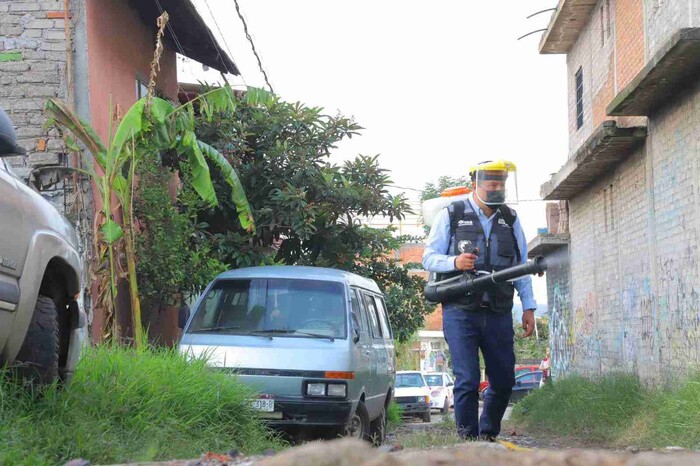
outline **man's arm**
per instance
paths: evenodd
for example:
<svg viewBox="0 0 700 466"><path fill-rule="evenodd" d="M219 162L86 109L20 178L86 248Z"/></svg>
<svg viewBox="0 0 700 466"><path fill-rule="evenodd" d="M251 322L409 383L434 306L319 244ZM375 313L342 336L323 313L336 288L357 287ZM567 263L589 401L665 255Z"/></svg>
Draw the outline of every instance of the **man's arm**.
<svg viewBox="0 0 700 466"><path fill-rule="evenodd" d="M534 296L531 276L528 275L519 279L514 282L514 285L518 292L519 297L521 301L523 310L534 310L537 306ZM514 224L514 235L516 239L521 256L521 264L527 263L527 243L525 235L518 216Z"/></svg>
<svg viewBox="0 0 700 466"><path fill-rule="evenodd" d="M448 209L446 208L440 211L435 219L426 243L422 260L422 264L425 270L432 272L446 273L455 271L455 256L447 254L450 241L450 222Z"/></svg>
<svg viewBox="0 0 700 466"><path fill-rule="evenodd" d="M522 321L522 326L525 331L525 337L531 336L534 331L536 323L534 316L534 311L537 305L534 299L534 295L532 287L532 280L530 276L526 276L515 281L514 285L518 292L522 305L523 312ZM514 235L516 239L521 256L521 263L527 263L527 241L519 219L517 217L514 226Z"/></svg>

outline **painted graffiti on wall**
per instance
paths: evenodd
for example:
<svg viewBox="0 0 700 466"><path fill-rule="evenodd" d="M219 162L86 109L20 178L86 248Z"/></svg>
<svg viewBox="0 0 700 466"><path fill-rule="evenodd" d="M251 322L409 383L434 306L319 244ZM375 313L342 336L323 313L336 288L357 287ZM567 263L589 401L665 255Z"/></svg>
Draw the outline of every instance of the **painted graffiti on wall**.
<svg viewBox="0 0 700 466"><path fill-rule="evenodd" d="M573 349L574 345L573 334L571 327L570 307L568 301L568 293L565 293L560 283L555 283L552 289L550 300L550 317L549 321L550 333L551 369L553 378L557 378L567 373L569 370L574 358Z"/></svg>

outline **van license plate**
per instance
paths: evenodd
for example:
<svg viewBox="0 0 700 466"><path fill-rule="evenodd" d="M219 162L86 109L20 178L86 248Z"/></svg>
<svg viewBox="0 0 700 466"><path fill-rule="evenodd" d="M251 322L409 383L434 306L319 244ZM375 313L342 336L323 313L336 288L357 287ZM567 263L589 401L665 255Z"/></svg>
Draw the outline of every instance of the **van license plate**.
<svg viewBox="0 0 700 466"><path fill-rule="evenodd" d="M252 405L253 409L264 412L274 412L274 399L257 399L252 401Z"/></svg>

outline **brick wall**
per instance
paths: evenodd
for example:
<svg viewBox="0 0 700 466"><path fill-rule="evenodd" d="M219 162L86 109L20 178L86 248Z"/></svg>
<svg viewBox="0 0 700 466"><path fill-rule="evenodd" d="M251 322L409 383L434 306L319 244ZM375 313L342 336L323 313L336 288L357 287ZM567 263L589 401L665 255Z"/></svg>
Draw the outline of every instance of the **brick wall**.
<svg viewBox="0 0 700 466"><path fill-rule="evenodd" d="M644 25L644 9L642 3L638 0L616 0L616 23L615 27L616 47L616 93L623 89L643 67L645 62L644 46L645 42Z"/></svg>
<svg viewBox="0 0 700 466"><path fill-rule="evenodd" d="M700 296L695 290L698 283L698 232L700 220L696 214L700 202L695 189L700 180L700 83L690 92L679 96L679 101L649 119L649 133L646 144L584 192L570 201L571 267L570 289L549 290L552 295L563 298L560 305L555 298L551 305L553 363L560 374L570 371L589 375L622 370L636 372L649 383L668 384L700 362L700 322L697 311L700 307Z"/></svg>
<svg viewBox="0 0 700 466"><path fill-rule="evenodd" d="M425 247L424 243L404 243L399 250L394 252L394 258L398 260L403 264L414 263L419 264L422 262L422 258ZM424 328L427 330L442 330L442 309L439 305L434 312L425 317ZM428 272L421 270L413 270L409 272L412 275L417 275L428 281Z"/></svg>
<svg viewBox="0 0 700 466"><path fill-rule="evenodd" d="M547 282L547 293L550 331L550 345L553 375L557 377L570 370L573 357L573 336L571 326L570 285L571 281L569 264L565 262L554 262L548 269L546 276ZM567 253L566 248L562 248L557 255Z"/></svg>
<svg viewBox="0 0 700 466"><path fill-rule="evenodd" d="M644 118L612 118L607 116L606 109L611 100L627 85L642 68L645 62L644 11L643 5L638 0L600 0L567 57L568 100L569 116L569 156L573 155L604 120L616 120L619 126L634 126L646 123ZM581 128L577 128L576 88L575 75L580 67L583 72L583 95L584 123Z"/></svg>
<svg viewBox="0 0 700 466"><path fill-rule="evenodd" d="M42 129L46 119L42 113L46 99L52 97L66 98L65 76L66 52L64 19L55 19L57 12L63 11L63 1L0 1L0 104L8 113L16 126L20 144L28 151L28 157L9 159L19 176L26 177L34 167L59 164L63 160L58 157L63 148L62 141L54 134L49 138ZM53 203L62 210L63 204L62 195L57 197Z"/></svg>
<svg viewBox="0 0 700 466"><path fill-rule="evenodd" d="M666 41L680 28L700 26L700 3L696 0L643 0L644 22L644 29L646 33L645 52L646 61L653 56Z"/></svg>

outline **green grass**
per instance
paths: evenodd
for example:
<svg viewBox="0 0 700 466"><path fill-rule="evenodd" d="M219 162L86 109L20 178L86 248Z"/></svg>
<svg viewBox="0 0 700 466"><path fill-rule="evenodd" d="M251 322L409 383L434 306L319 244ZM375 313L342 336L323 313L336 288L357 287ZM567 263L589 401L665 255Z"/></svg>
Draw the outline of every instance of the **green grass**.
<svg viewBox="0 0 700 466"><path fill-rule="evenodd" d="M271 436L252 412L247 402L251 393L231 376L208 369L203 360L188 361L174 350L149 349L139 352L123 348L100 347L87 349L70 386L62 391L50 386L40 395L30 395L15 384L0 380L0 464L60 464L74 458L85 458L95 464L197 457L205 451L225 452L234 448L250 454L269 448L282 448L282 443Z"/></svg>
<svg viewBox="0 0 700 466"><path fill-rule="evenodd" d="M392 401L387 411L387 420L390 425L397 426L402 424L402 408L395 402L397 401Z"/></svg>
<svg viewBox="0 0 700 466"><path fill-rule="evenodd" d="M612 375L594 380L574 376L562 379L533 392L515 406L512 421L516 424L558 436L574 436L581 441L600 443L617 447L632 445L644 448L664 447L672 445L695 449L700 448L700 373L688 379L674 390L655 390L644 388L636 377L628 375Z"/></svg>
<svg viewBox="0 0 700 466"><path fill-rule="evenodd" d="M396 441L404 448L411 449L429 449L442 447L453 446L465 442L456 433L454 417L451 415L443 415L442 421L435 426L426 427L422 426L410 427L406 426L397 433Z"/></svg>

